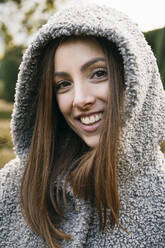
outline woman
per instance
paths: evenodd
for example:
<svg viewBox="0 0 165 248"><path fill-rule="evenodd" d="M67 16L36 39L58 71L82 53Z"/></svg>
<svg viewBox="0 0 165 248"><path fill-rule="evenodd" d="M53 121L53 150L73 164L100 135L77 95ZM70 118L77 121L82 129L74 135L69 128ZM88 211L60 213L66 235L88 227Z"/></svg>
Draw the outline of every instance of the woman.
<svg viewBox="0 0 165 248"><path fill-rule="evenodd" d="M4 167L0 172L1 189L0 216L0 235L1 247L132 247L165 247L165 168L165 162L164 157L160 150L160 145L165 137L165 96L155 60L150 48L134 23L121 13L103 5L90 4L86 6L69 7L59 12L43 27L25 53L18 78L12 122L11 126L17 158Z"/></svg>

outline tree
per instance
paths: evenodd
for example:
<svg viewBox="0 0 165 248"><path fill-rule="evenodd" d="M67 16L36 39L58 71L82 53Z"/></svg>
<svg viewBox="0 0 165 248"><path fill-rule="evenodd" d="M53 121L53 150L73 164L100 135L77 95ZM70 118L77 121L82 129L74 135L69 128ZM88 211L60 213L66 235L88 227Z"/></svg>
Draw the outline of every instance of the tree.
<svg viewBox="0 0 165 248"><path fill-rule="evenodd" d="M158 29L144 33L145 36L155 55L156 56L159 69L163 83L165 89L165 86L165 52L165 26L164 28Z"/></svg>
<svg viewBox="0 0 165 248"><path fill-rule="evenodd" d="M34 34L43 24L47 22L47 20L57 9L60 3L64 3L66 0L41 0L43 1L37 0L0 0L0 35L3 39L5 44L5 50L15 45L27 46Z"/></svg>
<svg viewBox="0 0 165 248"><path fill-rule="evenodd" d="M0 61L0 73L1 79L4 83L4 93L3 98L7 101L12 102L14 101L14 97L16 82L17 80L18 70L21 60L23 51L23 47L19 46L21 47L16 47L12 48L6 52L4 58L3 56L3 60Z"/></svg>
<svg viewBox="0 0 165 248"><path fill-rule="evenodd" d="M46 23L49 16L53 14L57 9L56 0L4 0L0 0L0 41L2 40L5 45L4 50L4 55L1 59L0 64L0 79L2 80L4 87L3 86L4 91L3 96L7 101L13 101L19 65L21 61L23 49L27 47L35 32L45 23ZM64 0L57 0L59 1L63 4Z"/></svg>

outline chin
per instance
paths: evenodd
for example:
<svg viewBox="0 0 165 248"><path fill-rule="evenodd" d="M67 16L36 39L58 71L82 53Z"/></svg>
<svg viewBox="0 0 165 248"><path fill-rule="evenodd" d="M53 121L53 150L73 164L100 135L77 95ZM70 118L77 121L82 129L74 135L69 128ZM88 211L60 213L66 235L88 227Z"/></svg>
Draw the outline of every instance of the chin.
<svg viewBox="0 0 165 248"><path fill-rule="evenodd" d="M90 137L83 139L84 141L87 145L88 146L92 148L96 147L98 145L99 141L99 138L101 137L96 136L98 137Z"/></svg>

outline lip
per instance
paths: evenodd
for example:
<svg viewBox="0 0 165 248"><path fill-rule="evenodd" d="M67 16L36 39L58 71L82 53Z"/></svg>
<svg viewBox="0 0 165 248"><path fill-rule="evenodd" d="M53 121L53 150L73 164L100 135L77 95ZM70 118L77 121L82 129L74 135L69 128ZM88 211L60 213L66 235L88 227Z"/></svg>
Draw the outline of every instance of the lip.
<svg viewBox="0 0 165 248"><path fill-rule="evenodd" d="M93 132L100 128L103 124L103 119L102 119L98 121L93 124L89 125L86 125L80 122L80 120L78 120L78 124L80 127L82 129L87 132Z"/></svg>
<svg viewBox="0 0 165 248"><path fill-rule="evenodd" d="M99 113L103 113L103 111L97 111L93 112L87 112L80 114L74 117L77 119L80 119L81 117L85 117Z"/></svg>

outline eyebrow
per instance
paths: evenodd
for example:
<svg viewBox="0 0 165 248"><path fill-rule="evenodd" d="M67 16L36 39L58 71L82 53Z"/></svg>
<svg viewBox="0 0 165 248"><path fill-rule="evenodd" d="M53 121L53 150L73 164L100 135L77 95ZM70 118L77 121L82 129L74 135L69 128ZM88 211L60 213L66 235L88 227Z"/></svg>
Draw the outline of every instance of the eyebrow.
<svg viewBox="0 0 165 248"><path fill-rule="evenodd" d="M90 66L95 63L99 61L104 61L105 63L105 58L103 57L97 57L95 58L94 58L87 62L83 65L82 66L80 70L82 71L80 72L82 72L88 68Z"/></svg>
<svg viewBox="0 0 165 248"><path fill-rule="evenodd" d="M97 63L97 62L101 61L105 62L106 61L104 57L97 57L95 58L94 58L82 65L80 69L81 71L82 72L86 70L87 68L93 64ZM68 76L68 73L64 72L60 71L62 72L57 72L59 71L55 72L54 71L54 76Z"/></svg>

